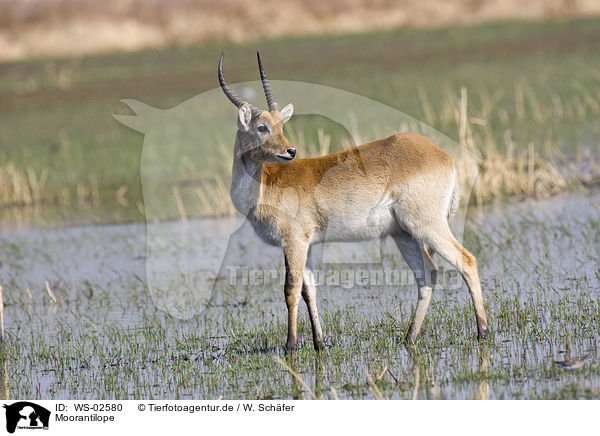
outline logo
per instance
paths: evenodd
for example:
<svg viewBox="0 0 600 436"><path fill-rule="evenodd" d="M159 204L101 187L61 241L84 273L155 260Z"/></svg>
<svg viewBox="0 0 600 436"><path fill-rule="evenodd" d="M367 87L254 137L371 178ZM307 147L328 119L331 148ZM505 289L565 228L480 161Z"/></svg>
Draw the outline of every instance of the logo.
<svg viewBox="0 0 600 436"><path fill-rule="evenodd" d="M31 402L21 401L23 402L17 402L10 405L2 405L6 410L6 428L9 433L14 433L17 428L22 429L48 429L51 412L43 407Z"/></svg>

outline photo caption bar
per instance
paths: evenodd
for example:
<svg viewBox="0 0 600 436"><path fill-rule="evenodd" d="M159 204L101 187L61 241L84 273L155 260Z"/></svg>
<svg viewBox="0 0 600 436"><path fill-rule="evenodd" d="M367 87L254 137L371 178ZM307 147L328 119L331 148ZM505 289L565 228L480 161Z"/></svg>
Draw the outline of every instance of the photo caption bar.
<svg viewBox="0 0 600 436"><path fill-rule="evenodd" d="M364 434L396 427L401 433L450 434L455 430L464 435L477 434L484 428L486 434L505 434L507 429L518 428L522 431L552 434L583 431L592 425L596 405L592 402L505 402L435 401L426 403L405 401L343 401L237 400L168 400L89 401L85 400L29 401L4 401L3 429L10 434L28 435L33 430L46 430L50 434L70 435L95 434L142 432L146 435L162 435L166 433L186 434L196 430L203 434L280 434L285 429L286 435L305 434L308 427L299 424L309 422L319 426L320 432L332 431L341 434ZM498 421L498 416L511 416L510 420ZM530 418L542 415L546 418L542 420Z"/></svg>

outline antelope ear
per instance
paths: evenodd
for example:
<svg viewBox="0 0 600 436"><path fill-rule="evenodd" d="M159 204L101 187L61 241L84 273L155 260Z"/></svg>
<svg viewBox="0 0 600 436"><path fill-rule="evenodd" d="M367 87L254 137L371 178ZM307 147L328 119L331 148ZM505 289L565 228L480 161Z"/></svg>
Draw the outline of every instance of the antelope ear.
<svg viewBox="0 0 600 436"><path fill-rule="evenodd" d="M244 103L239 107L238 114L238 129L246 133L249 129L250 122L252 118L252 113L251 109L249 105Z"/></svg>
<svg viewBox="0 0 600 436"><path fill-rule="evenodd" d="M283 124L284 123L286 123L291 117L293 113L294 108L292 103L290 103L284 107L280 112Z"/></svg>

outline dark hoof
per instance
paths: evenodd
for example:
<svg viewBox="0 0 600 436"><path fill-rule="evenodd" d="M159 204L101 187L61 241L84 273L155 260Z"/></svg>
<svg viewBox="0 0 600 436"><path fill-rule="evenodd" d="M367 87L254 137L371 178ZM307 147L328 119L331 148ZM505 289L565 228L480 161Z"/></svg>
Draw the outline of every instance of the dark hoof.
<svg viewBox="0 0 600 436"><path fill-rule="evenodd" d="M297 346L294 342L294 344L286 344L286 347L285 345L284 349L287 354L295 352L297 350Z"/></svg>
<svg viewBox="0 0 600 436"><path fill-rule="evenodd" d="M314 349L317 351L321 351L325 349L325 344L321 341L315 341L314 344Z"/></svg>
<svg viewBox="0 0 600 436"><path fill-rule="evenodd" d="M486 327L480 328L478 330L478 339L479 341L483 341L487 339L489 337L490 333L490 332L487 326Z"/></svg>

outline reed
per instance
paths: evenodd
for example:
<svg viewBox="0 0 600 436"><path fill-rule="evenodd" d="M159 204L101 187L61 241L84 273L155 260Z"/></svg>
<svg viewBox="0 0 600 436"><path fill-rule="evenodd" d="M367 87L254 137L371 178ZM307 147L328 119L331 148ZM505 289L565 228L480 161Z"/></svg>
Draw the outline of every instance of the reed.
<svg viewBox="0 0 600 436"><path fill-rule="evenodd" d="M552 104L540 104L541 98L525 80L517 80L512 91L513 110L508 112L503 90L492 92L485 89L470 93L464 85L457 92L445 87L442 100L436 100L430 96L423 85L418 86L418 94L425 121L432 127L447 132L456 132L456 140L466 152L455 156L462 198L473 204L480 205L496 200L552 197L575 187L600 184L600 162L594 150L583 148L576 144L569 145L572 151L565 155L556 140L549 134L533 143L530 136L523 140L513 140L514 132L522 121L540 125L566 119L576 122L600 114L600 93L577 85L569 98L552 95ZM130 185L120 184L115 188L114 181L103 179L91 174L69 185L55 185L61 175L46 168L36 172L31 168L19 168L12 161L0 166L0 207L22 207L52 205L102 208L111 200L116 208L130 208ZM229 187L231 175L232 146L220 140L215 149L222 163L198 178L200 172L190 158L186 160L188 169L177 182L177 186L167 196L175 199L174 206L165 218L186 220L193 217L234 216L236 212L229 198ZM357 122L358 115L351 119L350 137L340 139L323 127L307 125L295 131L291 125L287 133L290 140L307 157L320 156L361 142L362 135ZM503 142L497 140L498 126L505 128ZM68 144L70 139L61 133L61 143ZM139 206L140 200L134 197L133 205Z"/></svg>

